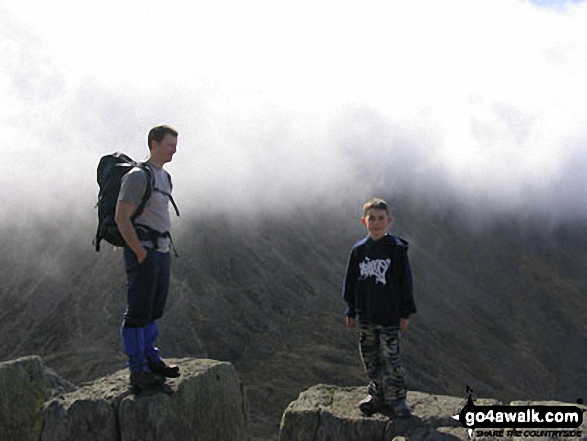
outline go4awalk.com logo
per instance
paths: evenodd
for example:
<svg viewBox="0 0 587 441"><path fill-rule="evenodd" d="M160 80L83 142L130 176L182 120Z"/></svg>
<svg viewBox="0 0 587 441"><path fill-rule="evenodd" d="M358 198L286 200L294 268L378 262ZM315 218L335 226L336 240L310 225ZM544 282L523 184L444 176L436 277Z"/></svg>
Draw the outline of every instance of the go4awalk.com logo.
<svg viewBox="0 0 587 441"><path fill-rule="evenodd" d="M583 434L579 428L582 424L585 410L578 406L566 405L484 405L478 406L474 404L472 397L472 391L467 385L468 397L467 403L459 414L452 416L468 429L469 437L521 437L526 438L537 437L570 438L576 437L581 438Z"/></svg>

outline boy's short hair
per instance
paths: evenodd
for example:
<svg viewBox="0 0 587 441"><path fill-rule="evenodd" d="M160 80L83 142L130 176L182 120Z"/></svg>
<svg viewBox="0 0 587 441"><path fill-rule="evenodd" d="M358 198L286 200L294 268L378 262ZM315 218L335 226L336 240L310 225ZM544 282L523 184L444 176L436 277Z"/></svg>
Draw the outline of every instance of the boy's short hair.
<svg viewBox="0 0 587 441"><path fill-rule="evenodd" d="M363 207L363 217L365 217L366 216L368 211L372 209L376 209L385 210L386 213L389 217L389 211L387 202L383 199L374 197L365 203Z"/></svg>
<svg viewBox="0 0 587 441"><path fill-rule="evenodd" d="M161 125L152 128L149 132L148 137L148 146L150 151L152 147L152 141L161 142L167 133L175 137L178 137L178 132L170 126L165 125Z"/></svg>

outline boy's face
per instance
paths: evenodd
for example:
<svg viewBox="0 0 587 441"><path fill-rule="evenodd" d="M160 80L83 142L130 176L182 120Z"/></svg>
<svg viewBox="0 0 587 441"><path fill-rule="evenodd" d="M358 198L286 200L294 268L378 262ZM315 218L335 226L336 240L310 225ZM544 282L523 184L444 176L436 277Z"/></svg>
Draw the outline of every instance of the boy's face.
<svg viewBox="0 0 587 441"><path fill-rule="evenodd" d="M368 232L370 236L373 240L378 240L384 237L390 224L392 219L385 210L373 208L367 211L366 215L362 219L363 224L365 224Z"/></svg>

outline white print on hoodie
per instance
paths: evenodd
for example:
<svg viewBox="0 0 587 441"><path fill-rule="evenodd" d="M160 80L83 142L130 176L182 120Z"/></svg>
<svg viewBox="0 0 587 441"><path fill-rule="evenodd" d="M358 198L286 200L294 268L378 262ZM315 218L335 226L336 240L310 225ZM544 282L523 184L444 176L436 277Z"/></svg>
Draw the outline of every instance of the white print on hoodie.
<svg viewBox="0 0 587 441"><path fill-rule="evenodd" d="M373 275L376 279L376 282L383 283L381 284L386 285L386 281L385 276L392 260L388 259L382 260L383 259L374 260L370 260L367 256L363 262L359 263L361 278L365 279Z"/></svg>

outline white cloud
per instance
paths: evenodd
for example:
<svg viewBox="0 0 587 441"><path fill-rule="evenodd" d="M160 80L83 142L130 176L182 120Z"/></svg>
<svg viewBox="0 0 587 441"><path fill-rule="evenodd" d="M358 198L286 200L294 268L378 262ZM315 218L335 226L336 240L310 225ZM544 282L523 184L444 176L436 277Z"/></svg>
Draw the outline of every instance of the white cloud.
<svg viewBox="0 0 587 441"><path fill-rule="evenodd" d="M545 8L523 0L473 0L394 2L281 2L263 1L173 2L105 1L39 3L32 0L6 0L1 16L0 87L5 104L0 111L1 160L6 170L0 192L3 201L16 199L9 187L44 166L45 183L63 195L75 177L80 198L95 198L94 168L100 154L122 149L138 159L146 152L144 137L152 125L166 121L181 130L177 159L168 167L174 172L177 191L188 199L201 202L220 197L245 205L284 199L295 202L326 192L369 185L349 179L363 179L356 166L393 162L388 169L408 187L434 188L439 180L462 196L482 195L505 206L527 204L529 193L551 198L545 206L571 210L586 190L570 183L580 171L571 163L586 152L587 86L582 76L587 66L587 4L569 4L564 8ZM26 198L34 198L40 192L31 185L22 187ZM63 160L77 164L65 175L59 172ZM563 187L569 197L560 197Z"/></svg>

